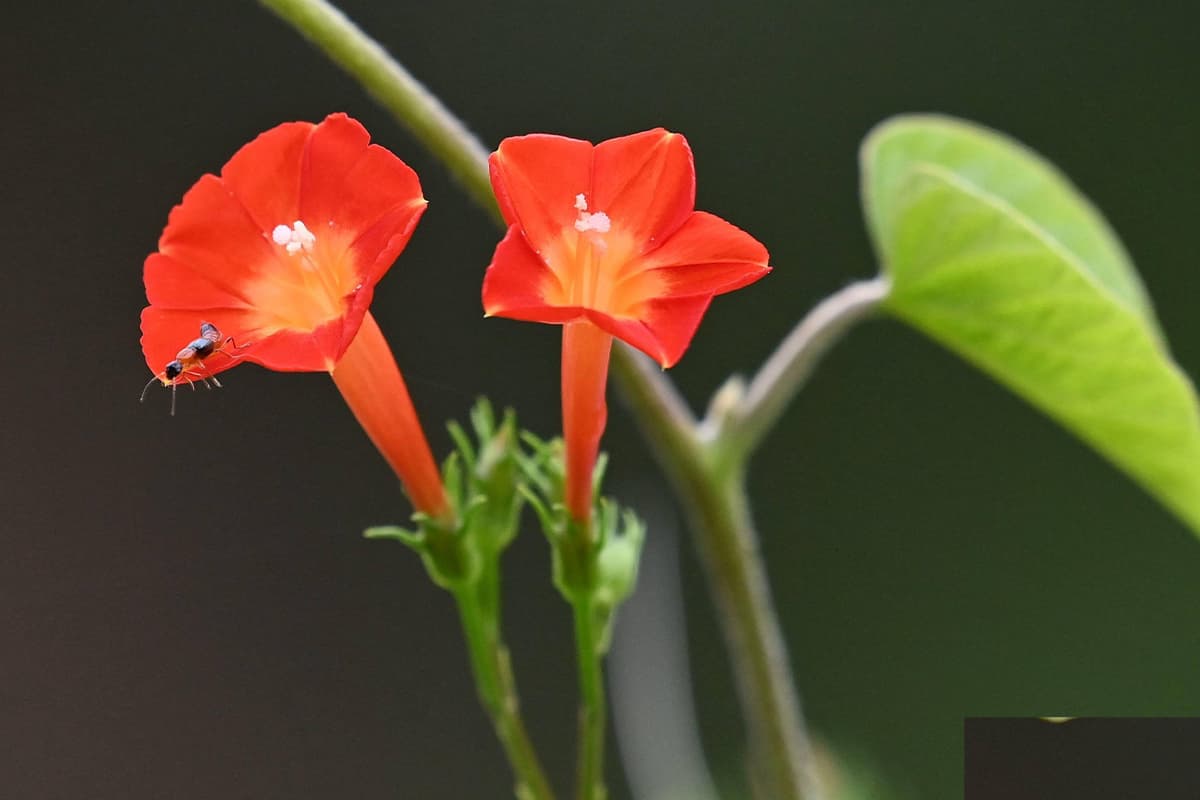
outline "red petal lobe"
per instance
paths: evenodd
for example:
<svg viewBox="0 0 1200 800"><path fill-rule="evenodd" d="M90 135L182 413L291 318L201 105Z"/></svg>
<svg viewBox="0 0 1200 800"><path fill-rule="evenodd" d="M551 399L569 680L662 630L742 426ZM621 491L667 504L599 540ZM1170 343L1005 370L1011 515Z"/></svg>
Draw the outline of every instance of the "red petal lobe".
<svg viewBox="0 0 1200 800"><path fill-rule="evenodd" d="M247 215L245 209L227 192L219 179L211 175L204 175L185 195L181 204L173 209L159 244L159 251L173 261L184 266L230 295L240 297L240 288L256 269L277 256L264 235ZM205 306L184 292L186 284L155 283L161 274L157 265L146 273L147 291L155 294L154 304L180 308Z"/></svg>
<svg viewBox="0 0 1200 800"><path fill-rule="evenodd" d="M310 137L304 155L300 195L299 214L319 236L320 226L333 221L337 226L362 231L373 225L397 207L423 205L424 200L416 173L393 153L378 145L369 145L369 134L362 125L344 114L333 114L317 126Z"/></svg>
<svg viewBox="0 0 1200 800"><path fill-rule="evenodd" d="M695 202L695 175L691 151L684 136L657 129L605 141L596 146L594 156L592 193L588 198L591 210L607 212L614 228L630 232L641 253L648 252L677 230L693 211Z"/></svg>
<svg viewBox="0 0 1200 800"><path fill-rule="evenodd" d="M189 343L200 335L200 325L204 322L211 322L221 331L223 339L232 335L239 345L245 329L242 323L246 312L236 309L168 310L151 306L143 309L141 316L141 343L147 365L153 373L160 374L168 363L176 358L177 353ZM216 374L235 365L238 360L228 357L237 351L231 347L228 351L211 355L203 364L208 374Z"/></svg>
<svg viewBox="0 0 1200 800"><path fill-rule="evenodd" d="M260 231L269 233L277 224L290 224L299 218L299 203L302 157L309 137L315 126L306 122L294 122L280 125L263 133L237 151L222 170L221 177L227 188L244 207Z"/></svg>
<svg viewBox="0 0 1200 800"><path fill-rule="evenodd" d="M144 279L148 302L160 308L190 309L212 307L243 307L247 305L244 299L234 289L215 282L211 276L202 270L197 270L160 253L153 253L146 259L144 267Z"/></svg>
<svg viewBox="0 0 1200 800"><path fill-rule="evenodd" d="M645 269L654 270L665 280L666 296L671 297L704 294L720 294L738 289L756 281L770 272L767 249L749 234L720 218L705 212L693 212L681 228L658 248L644 257Z"/></svg>
<svg viewBox="0 0 1200 800"><path fill-rule="evenodd" d="M598 326L650 356L665 368L673 366L683 355L690 343L701 320L711 301L710 294L669 299L656 299L648 302L640 319L636 320L622 320L588 310L588 317Z"/></svg>
<svg viewBox="0 0 1200 800"><path fill-rule="evenodd" d="M590 192L593 147L590 142L546 134L534 134L505 139L489 160L492 184L506 222L510 225L519 224L531 247L540 252L559 238L565 230L573 231L578 214L576 195Z"/></svg>
<svg viewBox="0 0 1200 800"><path fill-rule="evenodd" d="M363 230L351 245L361 281L366 286L374 286L390 268L411 237L417 224L427 207L424 200L393 208L369 227Z"/></svg>
<svg viewBox="0 0 1200 800"><path fill-rule="evenodd" d="M338 318L310 332L283 330L256 339L256 331L250 330L239 343L247 345L240 351L241 359L277 371L308 372L332 370L341 355L349 345L353 337L347 338L346 334L350 327L347 323L347 318ZM356 333L362 318L363 308L353 326Z"/></svg>
<svg viewBox="0 0 1200 800"><path fill-rule="evenodd" d="M578 309L570 310L566 315L552 303L554 297L562 294L557 277L536 254L522 236L520 225L512 225L496 250L484 277L482 296L485 313L489 315L547 322L559 322L579 316Z"/></svg>
<svg viewBox="0 0 1200 800"><path fill-rule="evenodd" d="M344 320L338 319L312 332L278 331L264 335L258 328L261 315L252 310L223 308L185 310L163 309L151 305L142 311L142 347L148 367L156 374L160 373L182 348L198 336L201 322L210 322L220 330L223 339L233 336L234 342L204 361L204 367L211 373L218 373L245 361L259 364L269 369L280 371L328 371L344 349Z"/></svg>

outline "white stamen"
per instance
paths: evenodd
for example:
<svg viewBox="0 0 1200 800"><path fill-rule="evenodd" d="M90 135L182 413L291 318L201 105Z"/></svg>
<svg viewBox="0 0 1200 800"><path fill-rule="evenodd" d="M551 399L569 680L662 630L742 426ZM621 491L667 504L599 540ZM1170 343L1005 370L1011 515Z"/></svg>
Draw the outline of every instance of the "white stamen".
<svg viewBox="0 0 1200 800"><path fill-rule="evenodd" d="M296 220L291 227L284 224L277 225L272 231L271 235L272 241L286 249L289 254L294 255L302 250L311 252L316 240L315 235L309 231L302 221Z"/></svg>
<svg viewBox="0 0 1200 800"><path fill-rule="evenodd" d="M581 193L576 195L575 207L579 213L574 226L580 233L591 231L602 233L610 232L611 221L607 214L603 212L588 213L588 205L585 195Z"/></svg>
<svg viewBox="0 0 1200 800"><path fill-rule="evenodd" d="M581 211L579 217L574 224L577 231L582 232L594 231L601 233L608 233L612 224L607 214L603 212L589 213L585 211Z"/></svg>

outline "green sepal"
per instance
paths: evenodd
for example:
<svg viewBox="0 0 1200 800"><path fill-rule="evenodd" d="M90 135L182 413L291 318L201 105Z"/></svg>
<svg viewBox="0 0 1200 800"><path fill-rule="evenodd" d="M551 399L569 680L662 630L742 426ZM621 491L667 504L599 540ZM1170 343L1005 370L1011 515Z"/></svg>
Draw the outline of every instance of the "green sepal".
<svg viewBox="0 0 1200 800"><path fill-rule="evenodd" d="M451 433L459 447L459 452L470 467L468 481L474 496L485 501L472 509L479 516L471 520L471 527L479 529L491 537L489 546L498 552L509 546L519 528L519 519L524 497L521 490L522 475L518 462L520 454L520 440L514 412L508 408L498 426L490 404L481 399L471 411L471 420L480 446L477 452L472 449L469 440L456 424L451 424Z"/></svg>
<svg viewBox="0 0 1200 800"><path fill-rule="evenodd" d="M601 633L597 648L600 653L606 653L611 643L612 625L616 610L635 588L646 529L644 523L630 509L620 509L615 502L601 498L597 515L599 525L604 531L597 561L595 592L592 599L593 609Z"/></svg>
<svg viewBox="0 0 1200 800"><path fill-rule="evenodd" d="M418 532L394 525L385 525L381 526L375 526L365 529L363 533L364 537L370 539L394 539L410 545L416 541L420 535Z"/></svg>
<svg viewBox="0 0 1200 800"><path fill-rule="evenodd" d="M414 529L392 526L376 526L364 531L367 538L390 538L402 542L419 554L431 578L436 584L454 592L462 592L477 584L488 574L497 574L500 555L516 536L521 507L525 497L521 490L521 472L518 467L519 443L514 412L507 410L498 425L489 401L482 397L473 408L470 417L474 439L457 423L450 423L448 427L457 449L444 460L442 467L443 482L453 510L453 523L449 525L419 512L413 515Z"/></svg>
<svg viewBox="0 0 1200 800"><path fill-rule="evenodd" d="M587 607L599 636L594 646L601 655L608 650L615 611L632 591L635 585L645 531L644 525L631 510L621 508L615 501L600 496L600 487L608 462L606 454L600 454L594 470L592 518L587 526L570 517L563 502L565 487L564 448L560 438L546 442L526 432L522 437L532 454L518 459L528 485L524 490L527 502L534 509L551 549L554 585L571 605Z"/></svg>

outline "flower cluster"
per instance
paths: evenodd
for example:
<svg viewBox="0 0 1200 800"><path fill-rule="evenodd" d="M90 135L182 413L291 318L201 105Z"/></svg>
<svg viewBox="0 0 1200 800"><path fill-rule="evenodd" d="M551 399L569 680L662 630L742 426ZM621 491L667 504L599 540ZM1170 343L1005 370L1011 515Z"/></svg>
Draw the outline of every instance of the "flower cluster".
<svg viewBox="0 0 1200 800"><path fill-rule="evenodd" d="M164 385L210 379L244 360L278 371L329 371L361 425L400 477L418 511L447 520L454 515L398 367L369 309L375 287L407 243L426 206L416 174L399 158L371 141L363 126L342 113L318 123L287 123L267 131L238 151L217 175L203 175L171 213L157 250L145 260L144 278L149 305L142 313L142 348L149 368ZM766 248L745 232L715 216L694 209L695 177L692 154L683 136L657 129L596 144L542 133L505 140L490 159L492 183L508 228L483 279L483 306L488 315L563 325L562 398L567 477L564 502L571 515L586 525L592 514L592 473L606 419L605 386L612 338L619 338L669 368L683 355L713 297L756 281L768 272Z"/></svg>

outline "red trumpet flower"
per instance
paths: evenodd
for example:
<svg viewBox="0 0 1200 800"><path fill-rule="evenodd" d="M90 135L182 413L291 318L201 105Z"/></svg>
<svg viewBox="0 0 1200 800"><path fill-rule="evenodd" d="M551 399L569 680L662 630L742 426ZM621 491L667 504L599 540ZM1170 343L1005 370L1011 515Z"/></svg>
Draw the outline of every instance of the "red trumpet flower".
<svg viewBox="0 0 1200 800"><path fill-rule="evenodd" d="M509 231L496 250L482 286L486 314L536 322L564 324L562 363L563 422L567 467L566 505L573 518L586 524L591 518L591 476L606 418L605 387L612 336L621 339L669 368L681 358L713 296L746 286L769 273L767 250L750 235L716 216L694 210L695 176L691 152L683 136L657 129L596 144L543 133L506 139L490 158L491 180Z"/></svg>
<svg viewBox="0 0 1200 800"><path fill-rule="evenodd" d="M366 129L345 114L333 114L319 124L297 122L278 125L241 148L217 175L203 175L172 211L156 252L145 259L144 278L149 305L142 313L142 345L148 366L164 385L206 379L245 360L275 371L329 371L357 419L402 481L416 509L443 518L450 508L439 474L402 377L387 344L368 310L375 286L405 246L426 206L416 173L390 151L370 143ZM220 330L221 341L210 352L192 347L203 322ZM179 362L183 346L191 356Z"/></svg>

